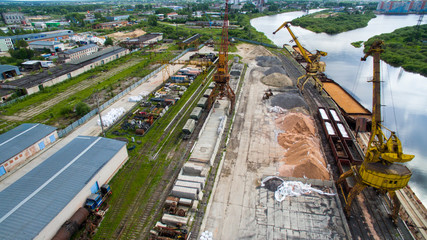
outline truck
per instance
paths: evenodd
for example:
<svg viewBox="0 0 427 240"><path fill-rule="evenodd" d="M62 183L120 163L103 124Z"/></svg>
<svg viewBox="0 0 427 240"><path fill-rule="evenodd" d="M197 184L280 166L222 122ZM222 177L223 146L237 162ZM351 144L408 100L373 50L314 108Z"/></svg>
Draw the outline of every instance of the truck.
<svg viewBox="0 0 427 240"><path fill-rule="evenodd" d="M86 200L85 206L89 211L94 212L94 211L97 212L100 208L103 203L108 199L109 195L111 195L112 192L110 186L107 184L103 184L99 190L95 193L91 194Z"/></svg>

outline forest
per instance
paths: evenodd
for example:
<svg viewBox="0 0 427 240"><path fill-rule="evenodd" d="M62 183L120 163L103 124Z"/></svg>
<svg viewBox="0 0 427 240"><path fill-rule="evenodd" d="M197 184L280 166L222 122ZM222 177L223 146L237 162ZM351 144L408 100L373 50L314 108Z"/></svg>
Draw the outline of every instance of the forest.
<svg viewBox="0 0 427 240"><path fill-rule="evenodd" d="M377 17L374 13L370 11L364 12L357 11L351 12L335 12L327 10L303 16L299 18L292 20L292 24L298 26L302 27L314 32L319 33L324 32L328 34L336 34L347 31L359 28L366 27L368 23L371 19Z"/></svg>
<svg viewBox="0 0 427 240"><path fill-rule="evenodd" d="M417 73L427 77L427 46L426 42L427 36L427 24L414 26L397 29L393 32L374 36L364 43L365 49L365 53L369 48L374 40L384 40L384 51L381 55L381 59L393 66L398 67L402 67L407 71Z"/></svg>

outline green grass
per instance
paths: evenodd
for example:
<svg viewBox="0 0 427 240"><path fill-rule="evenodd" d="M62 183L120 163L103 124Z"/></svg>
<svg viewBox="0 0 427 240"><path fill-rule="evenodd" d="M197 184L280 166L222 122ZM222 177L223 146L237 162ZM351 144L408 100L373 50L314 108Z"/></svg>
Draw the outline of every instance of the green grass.
<svg viewBox="0 0 427 240"><path fill-rule="evenodd" d="M32 122L42 122L46 124L55 124L61 119L69 119L68 125L78 118L75 114L73 115L65 115L61 114L61 110L65 107L73 108L78 103L83 101L91 96L94 91L105 89L121 88L119 82L127 78L134 77L140 78L149 74L152 70L145 69L151 63L158 60L170 59L174 56L167 52L166 53L156 54L156 56L146 56L142 57L138 55L127 56L123 59L119 59L114 62L102 66L54 86L45 88L45 90L29 96L23 100L4 108L4 115L11 115L24 110L35 104L39 104L52 98L63 92L67 91L68 88L88 78L108 69L110 69L117 65L129 60L133 57L142 60L135 65L123 70L116 74L76 93L60 102L59 102L52 106L46 111L29 120ZM65 127L65 125L59 127Z"/></svg>

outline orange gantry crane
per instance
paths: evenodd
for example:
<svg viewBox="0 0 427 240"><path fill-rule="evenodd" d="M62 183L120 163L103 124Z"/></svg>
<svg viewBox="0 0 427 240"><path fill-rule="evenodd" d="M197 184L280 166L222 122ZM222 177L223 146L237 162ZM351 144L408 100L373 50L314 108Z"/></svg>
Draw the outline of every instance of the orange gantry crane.
<svg viewBox="0 0 427 240"><path fill-rule="evenodd" d="M228 69L228 47L229 43L228 36L228 27L229 23L228 18L228 0L225 0L225 9L221 41L220 43L219 54L217 65L217 72L214 74L213 79L215 83L215 87L213 88L212 92L209 97L208 106L210 108L217 97L221 98L224 97L228 97L231 103L230 114L234 108L235 98L235 93L231 88L229 84L230 75Z"/></svg>

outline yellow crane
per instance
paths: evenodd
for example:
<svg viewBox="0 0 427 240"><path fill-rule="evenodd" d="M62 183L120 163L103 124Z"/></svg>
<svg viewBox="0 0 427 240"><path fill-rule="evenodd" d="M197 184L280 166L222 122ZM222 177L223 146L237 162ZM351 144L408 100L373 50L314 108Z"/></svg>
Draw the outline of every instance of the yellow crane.
<svg viewBox="0 0 427 240"><path fill-rule="evenodd" d="M405 187L408 183L412 174L408 168L400 163L411 161L415 155L403 154L401 142L397 136L396 133L386 128L381 124L380 71L380 53L383 52L383 41L377 40L371 46L369 50L362 59L364 62L368 56L372 54L374 63L373 70L373 110L371 134L364 160L360 166L352 166L351 169L341 175L336 184L341 184L345 179L351 176L355 177L356 183L347 196L345 209L347 214L350 215L352 201L363 189L369 186L379 189L383 193L388 193L393 203L392 219L395 223L397 220L400 203L396 196L396 191ZM388 139L382 129L384 128L391 133Z"/></svg>
<svg viewBox="0 0 427 240"><path fill-rule="evenodd" d="M320 60L321 55L326 57L327 53L322 51L316 50L316 54L309 56L308 55L290 28L290 22L284 22L277 30L273 32L273 34L277 33L281 29L285 27L288 31L299 49L304 58L307 63L306 68L305 66L306 73L297 79L297 87L303 90L305 84L309 81L307 80L313 79L317 88L321 92L323 88L323 84L318 77L320 73L325 71L326 64ZM299 83L303 80L302 84Z"/></svg>

